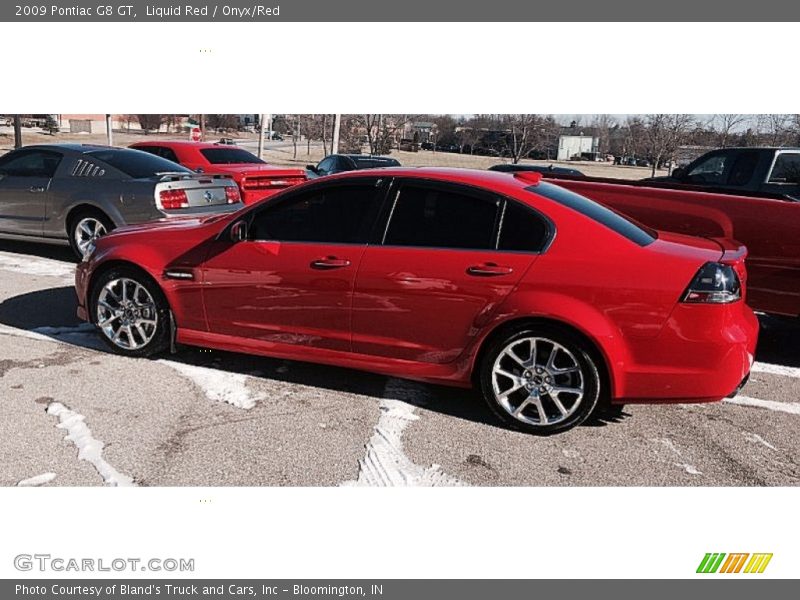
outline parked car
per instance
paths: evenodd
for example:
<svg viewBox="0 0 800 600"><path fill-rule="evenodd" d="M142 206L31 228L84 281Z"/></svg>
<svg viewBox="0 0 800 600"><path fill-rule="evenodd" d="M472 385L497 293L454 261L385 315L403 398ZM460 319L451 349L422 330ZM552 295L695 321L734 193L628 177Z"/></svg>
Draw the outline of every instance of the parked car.
<svg viewBox="0 0 800 600"><path fill-rule="evenodd" d="M588 197L627 215L650 227L682 234L735 239L748 247L748 303L757 310L780 315L800 317L800 203L782 196L761 196L719 191L715 192L696 186L677 185L661 181L631 181L588 177L581 179L561 179L555 174L549 181Z"/></svg>
<svg viewBox="0 0 800 600"><path fill-rule="evenodd" d="M277 132L273 132L270 138L274 141L282 141L285 139L284 138L281 134Z"/></svg>
<svg viewBox="0 0 800 600"><path fill-rule="evenodd" d="M582 172L576 169L565 167L555 166L551 164L547 166L543 165L521 164L504 163L489 167L489 171L495 171L511 173L525 171L573 176L585 176Z"/></svg>
<svg viewBox="0 0 800 600"><path fill-rule="evenodd" d="M177 343L342 366L460 387L477 386L491 409L508 425L535 433L551 433L571 428L586 419L601 402L715 402L736 390L749 373L759 325L745 302L744 249L731 242L660 233L644 228L584 197L543 181L538 173L509 174L457 169L373 169L326 177L290 189L238 213L213 220L189 219L123 228L97 241L93 252L77 267L78 316L95 323L111 349L126 356L151 356Z"/></svg>
<svg viewBox="0 0 800 600"><path fill-rule="evenodd" d="M743 192L765 193L785 196L800 201L800 148L763 148L727 148L711 151L699 157L685 167L675 169L670 176L651 178L650 181L667 183L684 184L717 190L735 190Z"/></svg>
<svg viewBox="0 0 800 600"><path fill-rule="evenodd" d="M0 157L0 237L26 239L56 243L69 243L77 256L81 256L98 237L117 227L161 218L234 211L242 206L239 192L234 181L228 177L196 174L177 164L141 151L104 146L74 144L29 145Z"/></svg>
<svg viewBox="0 0 800 600"><path fill-rule="evenodd" d="M226 144L183 141L148 141L134 144L130 147L150 153L180 164L193 171L203 173L219 173L231 176L239 187L243 202L249 204L269 196L281 190L303 182L307 179L306 171L300 168L280 167L271 165L244 149Z"/></svg>
<svg viewBox="0 0 800 600"><path fill-rule="evenodd" d="M326 157L316 165L307 165L310 178L325 176L337 173L365 169L389 167L400 167L400 162L393 158L382 156L365 155L355 154L334 154Z"/></svg>

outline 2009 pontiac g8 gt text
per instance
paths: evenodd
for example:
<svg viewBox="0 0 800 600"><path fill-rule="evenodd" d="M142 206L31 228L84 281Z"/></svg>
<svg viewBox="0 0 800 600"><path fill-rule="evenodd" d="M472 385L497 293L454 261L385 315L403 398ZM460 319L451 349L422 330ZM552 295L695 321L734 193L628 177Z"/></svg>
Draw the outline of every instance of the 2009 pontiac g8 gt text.
<svg viewBox="0 0 800 600"><path fill-rule="evenodd" d="M123 228L100 240L75 275L81 317L96 323L110 346L122 355L147 356L167 349L173 333L178 343L337 365L454 386L477 386L493 411L510 426L537 433L553 433L580 424L600 402L714 402L735 391L749 373L757 337L757 321L745 302L745 249L731 242L651 232L582 196L541 180L538 173L509 174L463 170L402 168L346 173L303 184L232 214Z"/></svg>

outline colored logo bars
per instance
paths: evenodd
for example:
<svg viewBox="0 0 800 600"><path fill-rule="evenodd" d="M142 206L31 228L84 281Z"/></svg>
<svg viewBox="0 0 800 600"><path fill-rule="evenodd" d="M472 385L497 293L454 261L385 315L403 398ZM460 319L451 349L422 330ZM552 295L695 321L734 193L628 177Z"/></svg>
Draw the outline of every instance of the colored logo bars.
<svg viewBox="0 0 800 600"><path fill-rule="evenodd" d="M770 561L773 555L772 553L733 553L729 554L721 553L706 553L696 571L698 573L763 573Z"/></svg>

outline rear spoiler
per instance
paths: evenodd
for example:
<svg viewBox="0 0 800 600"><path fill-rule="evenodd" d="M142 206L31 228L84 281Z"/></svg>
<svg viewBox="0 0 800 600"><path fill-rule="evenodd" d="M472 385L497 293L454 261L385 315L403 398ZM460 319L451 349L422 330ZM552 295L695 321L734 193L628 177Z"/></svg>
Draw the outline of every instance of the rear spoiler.
<svg viewBox="0 0 800 600"><path fill-rule="evenodd" d="M735 240L729 238L715 237L707 238L718 244L723 252L723 255L720 262L724 264L732 264L744 261L748 255L748 250L746 246Z"/></svg>
<svg viewBox="0 0 800 600"><path fill-rule="evenodd" d="M154 174L159 178L159 181L174 181L184 179L232 179L232 175L224 174L198 173L178 171L171 172L158 172Z"/></svg>

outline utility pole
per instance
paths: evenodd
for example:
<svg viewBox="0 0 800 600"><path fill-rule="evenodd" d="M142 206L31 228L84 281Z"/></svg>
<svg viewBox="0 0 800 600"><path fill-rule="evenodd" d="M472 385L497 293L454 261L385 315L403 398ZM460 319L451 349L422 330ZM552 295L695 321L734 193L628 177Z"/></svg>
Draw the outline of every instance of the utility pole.
<svg viewBox="0 0 800 600"><path fill-rule="evenodd" d="M205 141L205 114L200 114L199 117L200 131L201 141Z"/></svg>
<svg viewBox="0 0 800 600"><path fill-rule="evenodd" d="M341 127L341 114L335 114L335 115L331 153L336 155L339 151L340 125Z"/></svg>
<svg viewBox="0 0 800 600"><path fill-rule="evenodd" d="M22 147L21 115L15 114L13 120L13 124L15 141L14 144L15 149Z"/></svg>
<svg viewBox="0 0 800 600"><path fill-rule="evenodd" d="M265 133L266 123L265 114L260 114L259 117L260 126L259 129L258 152L258 157L263 160L264 144Z"/></svg>
<svg viewBox="0 0 800 600"><path fill-rule="evenodd" d="M112 114L106 114L105 117L106 117L107 139L108 146L113 146L113 142L112 119Z"/></svg>

